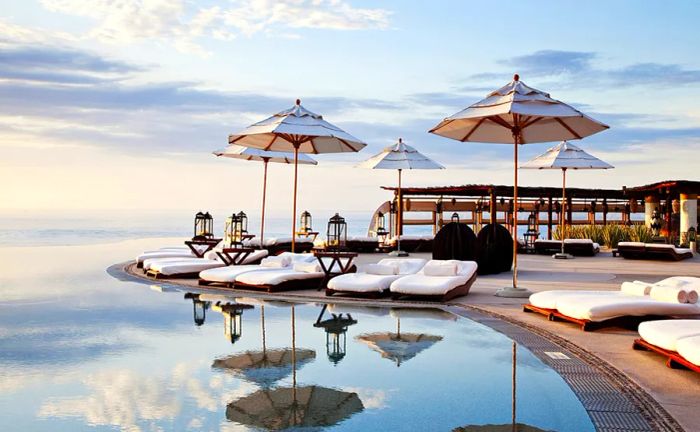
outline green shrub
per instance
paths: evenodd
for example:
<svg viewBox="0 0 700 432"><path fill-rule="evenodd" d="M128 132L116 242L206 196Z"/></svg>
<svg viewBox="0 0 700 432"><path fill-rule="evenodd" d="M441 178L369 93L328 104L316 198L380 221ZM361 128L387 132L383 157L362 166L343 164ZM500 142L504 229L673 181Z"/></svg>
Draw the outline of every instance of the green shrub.
<svg viewBox="0 0 700 432"><path fill-rule="evenodd" d="M633 225L629 227L629 239L630 241L647 243L652 241L653 234L651 229L644 225Z"/></svg>

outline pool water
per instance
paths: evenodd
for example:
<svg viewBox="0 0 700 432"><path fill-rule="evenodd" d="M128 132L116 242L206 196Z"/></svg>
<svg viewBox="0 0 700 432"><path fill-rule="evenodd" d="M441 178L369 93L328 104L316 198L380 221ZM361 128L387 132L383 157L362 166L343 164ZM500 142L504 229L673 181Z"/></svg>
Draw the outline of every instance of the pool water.
<svg viewBox="0 0 700 432"><path fill-rule="evenodd" d="M255 298L234 298L206 291L190 292L167 285L153 285L117 280L104 271L111 264L128 259L140 251L165 243L155 239L100 245L29 248L0 248L0 424L3 430L50 431L107 430L348 430L451 430L472 425L510 425L512 420L512 340L476 322L436 309L389 309L261 301ZM516 421L547 431L590 431L595 430L584 408L562 378L523 347L517 347Z"/></svg>

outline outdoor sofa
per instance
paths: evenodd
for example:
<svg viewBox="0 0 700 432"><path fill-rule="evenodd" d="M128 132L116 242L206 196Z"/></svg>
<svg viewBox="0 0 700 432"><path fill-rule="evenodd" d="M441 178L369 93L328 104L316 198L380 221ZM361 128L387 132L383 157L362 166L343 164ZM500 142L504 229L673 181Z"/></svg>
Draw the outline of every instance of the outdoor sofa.
<svg viewBox="0 0 700 432"><path fill-rule="evenodd" d="M692 250L687 248L679 248L669 244L644 243L638 242L620 242L617 247L616 254L624 258L629 259L667 260L678 261L685 259L692 258L693 256Z"/></svg>
<svg viewBox="0 0 700 432"><path fill-rule="evenodd" d="M327 297L336 294L342 294L367 297L378 297L389 293L389 288L392 283L397 280L408 275L415 274L421 270L427 262L425 259L407 258L388 258L380 260L377 264L370 264L365 266L355 273L340 275L330 280L327 285L326 292Z"/></svg>

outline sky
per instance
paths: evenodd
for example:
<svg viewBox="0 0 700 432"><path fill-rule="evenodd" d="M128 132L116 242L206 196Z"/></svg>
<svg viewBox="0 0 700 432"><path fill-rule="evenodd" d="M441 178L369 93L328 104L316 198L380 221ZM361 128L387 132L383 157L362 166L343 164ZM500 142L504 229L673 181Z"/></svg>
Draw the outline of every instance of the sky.
<svg viewBox="0 0 700 432"><path fill-rule="evenodd" d="M244 1L128 0L2 0L0 31L0 210L12 212L219 209L255 211L260 203L262 172L261 164L214 157L211 152L226 145L228 135L302 100L303 106L369 144L360 154L318 155L319 166L300 166L300 211L371 212L391 196L379 187L396 183L396 172L366 170L354 167L399 138L446 166L446 170L406 172L404 185L512 184L512 146L456 142L426 133L431 127L510 81L516 71L527 85L543 90L611 126L609 130L575 143L615 166L614 170L571 173L566 180L570 186L619 188L668 179L700 180L696 163L700 142L700 59L697 55L699 3L691 1L661 2L615 1L460 1L248 0ZM287 215L291 210L292 167L271 164L268 191L270 215ZM521 170L520 185L559 186L561 173ZM520 149L522 162L545 151L550 144L532 144Z"/></svg>

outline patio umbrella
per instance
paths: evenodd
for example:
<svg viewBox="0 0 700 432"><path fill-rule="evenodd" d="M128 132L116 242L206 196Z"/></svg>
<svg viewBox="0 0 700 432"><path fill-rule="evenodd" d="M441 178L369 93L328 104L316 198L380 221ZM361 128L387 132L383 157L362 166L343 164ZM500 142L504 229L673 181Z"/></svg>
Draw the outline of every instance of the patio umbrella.
<svg viewBox="0 0 700 432"><path fill-rule="evenodd" d="M398 367L404 362L406 362L443 339L441 336L418 333L401 333L400 326L400 318L397 318L397 328L396 333L387 332L366 334L357 336L356 339L368 345L371 349L380 353L383 357L394 361Z"/></svg>
<svg viewBox="0 0 700 432"><path fill-rule="evenodd" d="M518 145L566 140L581 139L607 129L607 125L597 121L566 104L550 97L548 93L529 87L520 81L517 73L510 83L491 93L484 99L451 116L446 118L429 132L463 142L501 143L514 145L514 194L513 277L512 286L498 291L496 295L507 297L528 297L530 292L517 286L517 257L518 239L517 235L518 183Z"/></svg>
<svg viewBox="0 0 700 432"><path fill-rule="evenodd" d="M391 146L386 147L382 152L370 158L359 165L359 167L373 169L389 169L398 171L398 211L399 219L402 220L402 197L401 193L402 175L402 170L407 169L444 169L444 167L426 156L422 154L412 147L407 145L399 138L397 143ZM399 256L407 256L408 254L401 251L400 241L401 241L400 229L398 227L397 250L391 254Z"/></svg>
<svg viewBox="0 0 700 432"><path fill-rule="evenodd" d="M250 126L238 133L229 135L229 144L236 144L269 151L294 152L294 183L293 206L292 241L292 252L294 252L296 232L296 212L298 168L298 153L307 153L318 154L327 153L358 152L367 145L365 143L324 120L322 116L305 109L298 98L294 106Z"/></svg>
<svg viewBox="0 0 700 432"><path fill-rule="evenodd" d="M561 252L553 256L556 258L564 259L573 257L564 253L564 242L566 234L565 230L566 220L565 214L566 204L566 173L567 169L610 169L615 167L591 155L580 148L566 141L562 141L561 143L549 149L541 155L521 165L521 168L530 169L561 169L563 177L562 190L561 225Z"/></svg>
<svg viewBox="0 0 700 432"><path fill-rule="evenodd" d="M268 151L231 144L225 148L214 152L215 156L220 156L251 161L262 161L264 166L262 205L261 225L260 244L262 248L264 245L264 231L265 217L266 195L267 171L269 162L288 164L294 163L294 155L290 153L276 152ZM297 163L304 164L317 165L317 161L302 153L298 158Z"/></svg>
<svg viewBox="0 0 700 432"><path fill-rule="evenodd" d="M268 350L266 344L265 317L265 308L261 306L262 351L247 351L243 353L218 359L213 362L212 368L226 370L248 381L253 382L267 388L271 386L276 382L289 376L293 371L293 359L297 368L315 359L316 355L315 350L305 349L297 349L293 350L288 348Z"/></svg>

